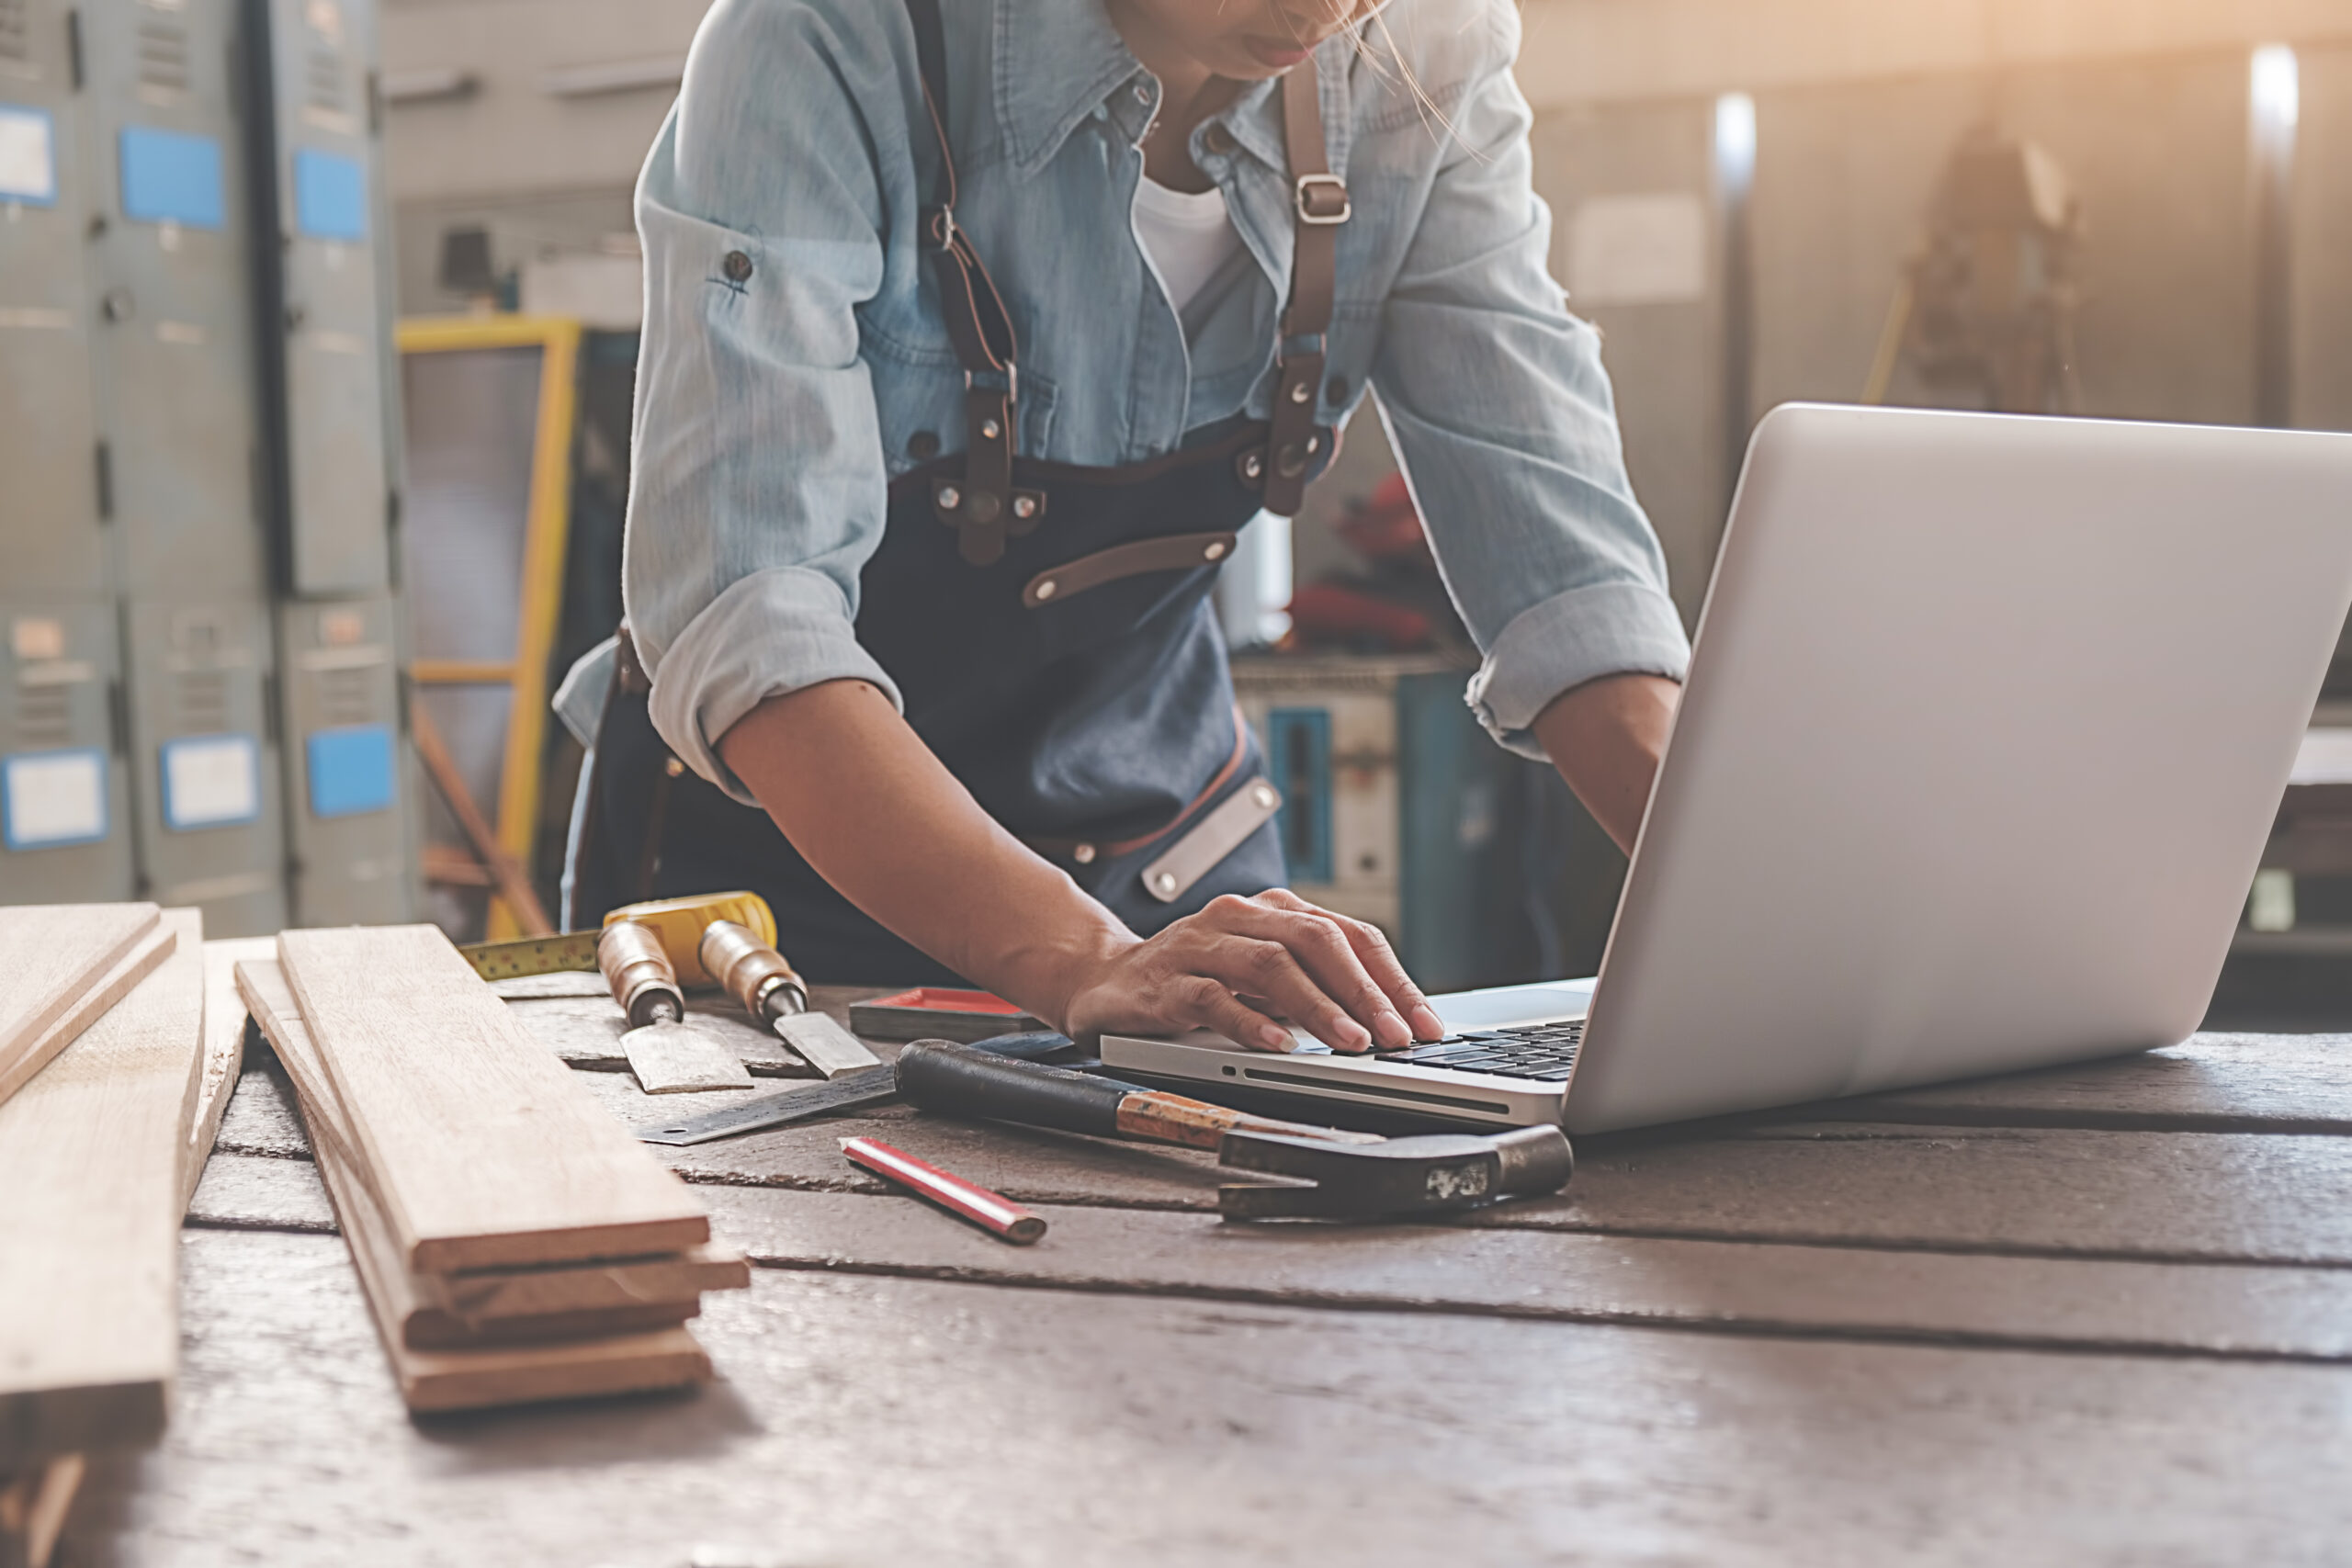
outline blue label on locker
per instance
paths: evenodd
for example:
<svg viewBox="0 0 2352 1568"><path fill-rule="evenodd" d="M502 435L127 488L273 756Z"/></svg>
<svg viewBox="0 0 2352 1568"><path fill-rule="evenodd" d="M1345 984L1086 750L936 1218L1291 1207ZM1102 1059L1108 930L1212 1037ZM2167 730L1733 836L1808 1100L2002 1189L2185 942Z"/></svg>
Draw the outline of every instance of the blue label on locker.
<svg viewBox="0 0 2352 1568"><path fill-rule="evenodd" d="M119 142L122 202L125 216L135 220L175 222L188 228L219 230L226 221L221 150L218 142L210 138L136 126L121 130Z"/></svg>
<svg viewBox="0 0 2352 1568"><path fill-rule="evenodd" d="M53 120L46 111L25 106L0 103L0 201L46 207L55 204L57 190Z"/></svg>
<svg viewBox="0 0 2352 1568"><path fill-rule="evenodd" d="M306 740L306 753L311 812L317 818L334 818L388 809L394 802L395 768L392 732L388 725L345 726L314 732Z"/></svg>
<svg viewBox="0 0 2352 1568"><path fill-rule="evenodd" d="M299 150L294 156L295 203L298 231L307 237L357 242L367 234L367 195L364 166L354 158L310 150Z"/></svg>
<svg viewBox="0 0 2352 1568"><path fill-rule="evenodd" d="M188 830L251 823L261 816L262 799L259 746L252 737L239 734L220 734L183 739L165 743L160 750L162 813L166 826L175 830Z"/></svg>
<svg viewBox="0 0 2352 1568"><path fill-rule="evenodd" d="M99 841L107 836L107 758L96 748L20 753L0 760L0 840L11 852Z"/></svg>

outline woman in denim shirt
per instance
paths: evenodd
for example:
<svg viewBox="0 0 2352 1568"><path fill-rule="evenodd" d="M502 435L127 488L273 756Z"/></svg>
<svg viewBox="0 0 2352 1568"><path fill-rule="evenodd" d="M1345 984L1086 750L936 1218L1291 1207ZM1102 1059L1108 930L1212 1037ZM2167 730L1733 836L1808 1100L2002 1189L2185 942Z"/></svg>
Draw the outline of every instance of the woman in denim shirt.
<svg viewBox="0 0 2352 1568"><path fill-rule="evenodd" d="M637 192L648 288L625 568L628 631L579 666L558 703L594 749L567 883L584 915L631 898L750 886L776 908L780 946L817 979L876 983L960 978L990 987L1074 1035L1207 1026L1253 1047L1287 1048L1282 1016L1337 1050L1397 1047L1441 1026L1377 931L1283 891L1272 791L1237 712L1207 591L1238 531L1261 510L1288 513L1367 389L1375 390L1456 604L1484 655L1467 699L1498 743L1554 762L1621 844L1637 827L1688 658L1656 539L1630 491L1597 342L1544 272L1550 219L1530 186L1529 111L1510 75L1519 22L1509 0L718 0Z"/></svg>

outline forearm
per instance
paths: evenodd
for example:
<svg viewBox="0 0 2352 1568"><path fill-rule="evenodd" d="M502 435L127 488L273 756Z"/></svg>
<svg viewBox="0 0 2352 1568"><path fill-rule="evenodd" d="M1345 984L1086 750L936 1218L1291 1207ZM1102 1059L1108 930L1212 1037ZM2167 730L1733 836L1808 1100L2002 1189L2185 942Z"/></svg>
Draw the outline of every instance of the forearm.
<svg viewBox="0 0 2352 1568"><path fill-rule="evenodd" d="M1555 697L1536 717L1532 728L1547 755L1590 813L1620 848L1631 852L1682 691L1677 682L1656 676L1625 673L1585 682Z"/></svg>
<svg viewBox="0 0 2352 1568"><path fill-rule="evenodd" d="M1077 977L1137 940L1102 906L996 823L919 739L883 694L863 681L831 681L765 701L730 728L718 744L722 758L813 867L865 914L948 967L1058 1024Z"/></svg>

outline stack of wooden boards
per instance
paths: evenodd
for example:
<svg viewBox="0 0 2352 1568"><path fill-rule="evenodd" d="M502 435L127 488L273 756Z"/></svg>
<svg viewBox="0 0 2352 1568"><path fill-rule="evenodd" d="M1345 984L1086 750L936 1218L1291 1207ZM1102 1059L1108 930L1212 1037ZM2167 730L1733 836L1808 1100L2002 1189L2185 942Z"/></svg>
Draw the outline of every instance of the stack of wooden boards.
<svg viewBox="0 0 2352 1568"><path fill-rule="evenodd" d="M177 1358L176 1269L179 1225L234 1081L244 1015L232 996L209 995L200 915L143 904L0 908L0 1561L46 1562L90 1451L147 1445L161 1434Z"/></svg>
<svg viewBox="0 0 2352 1568"><path fill-rule="evenodd" d="M684 1323L699 1311L701 1292L748 1286L748 1261L710 1245L707 1215L695 1195L581 1087L561 1061L525 1030L437 929L412 927L286 931L277 940L277 959L251 958L235 965L239 991L295 1086L316 1158L404 1398L413 1410L440 1411L663 1388L708 1380L711 1365Z"/></svg>

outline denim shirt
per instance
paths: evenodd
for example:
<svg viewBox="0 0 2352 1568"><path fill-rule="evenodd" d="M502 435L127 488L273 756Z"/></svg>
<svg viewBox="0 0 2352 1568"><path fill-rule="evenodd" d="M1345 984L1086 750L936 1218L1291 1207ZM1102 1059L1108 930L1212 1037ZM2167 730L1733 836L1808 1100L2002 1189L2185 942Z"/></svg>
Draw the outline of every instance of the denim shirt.
<svg viewBox="0 0 2352 1568"><path fill-rule="evenodd" d="M679 99L651 149L636 193L647 288L624 569L626 612L653 682L651 717L666 742L695 771L751 804L713 747L764 698L841 677L897 688L854 636L861 571L885 529L888 482L933 451L961 448L963 381L917 232L936 156L901 0L718 0L695 36ZM1530 111L1510 73L1520 27L1511 0L1398 0L1317 54L1329 157L1350 188L1354 216L1338 234L1338 291L1318 417L1339 424L1374 390L1452 594L1483 657L1466 696L1502 743L1541 758L1527 727L1552 697L1589 679L1631 671L1680 678L1689 656L1657 540L1630 488L1598 340L1545 271L1550 214L1531 188ZM959 183L956 217L992 271L1020 337L1017 434L1023 456L1093 467L1149 459L1235 414L1267 415L1278 314L1292 260L1292 202L1276 83L1256 83L1192 136L1193 160L1224 193L1244 248L1179 318L1136 239L1131 211L1161 86L1128 52L1098 0L944 0L949 129ZM609 670L609 645L576 667L557 705L587 739Z"/></svg>

